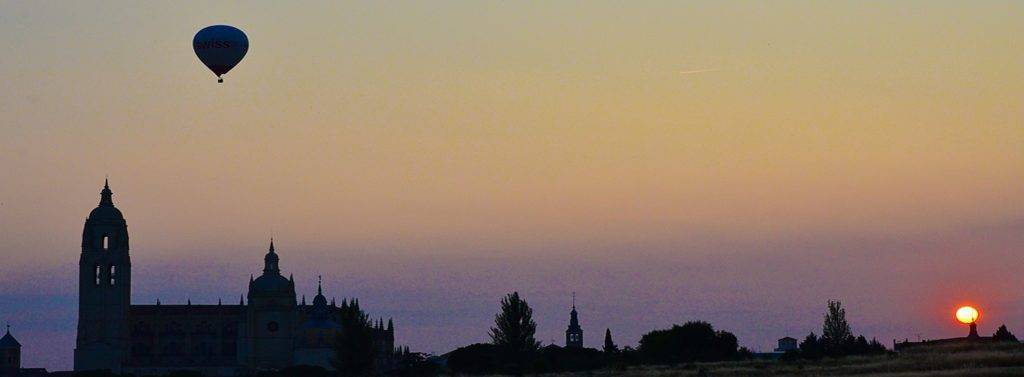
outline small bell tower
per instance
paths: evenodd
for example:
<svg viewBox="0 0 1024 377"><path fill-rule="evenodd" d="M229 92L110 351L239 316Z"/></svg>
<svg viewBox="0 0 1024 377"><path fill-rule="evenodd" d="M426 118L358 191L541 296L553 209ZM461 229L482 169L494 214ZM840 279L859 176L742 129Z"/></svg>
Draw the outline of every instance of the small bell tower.
<svg viewBox="0 0 1024 377"><path fill-rule="evenodd" d="M583 348L583 332L578 319L578 313L575 306L575 292L572 293L572 308L570 314L570 322L566 332L566 348Z"/></svg>
<svg viewBox="0 0 1024 377"><path fill-rule="evenodd" d="M0 340L0 376L15 376L19 374L21 367L21 345L11 334L10 329L10 325L7 325L6 333Z"/></svg>

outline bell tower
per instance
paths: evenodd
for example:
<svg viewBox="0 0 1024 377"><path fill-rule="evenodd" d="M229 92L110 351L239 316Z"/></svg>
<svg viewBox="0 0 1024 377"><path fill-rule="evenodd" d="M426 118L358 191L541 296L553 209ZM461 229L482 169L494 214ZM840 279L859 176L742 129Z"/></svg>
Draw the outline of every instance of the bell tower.
<svg viewBox="0 0 1024 377"><path fill-rule="evenodd" d="M570 314L570 323L566 331L566 348L583 348L583 330L579 324L578 315L575 305L575 291L572 295L573 298L572 307Z"/></svg>
<svg viewBox="0 0 1024 377"><path fill-rule="evenodd" d="M130 303L131 269L129 254L129 242L126 222L121 212L114 206L108 182L105 182L99 205L91 211L84 224L79 267L79 303L77 337L74 359L74 371L99 370L104 369L119 373L128 352L128 314Z"/></svg>

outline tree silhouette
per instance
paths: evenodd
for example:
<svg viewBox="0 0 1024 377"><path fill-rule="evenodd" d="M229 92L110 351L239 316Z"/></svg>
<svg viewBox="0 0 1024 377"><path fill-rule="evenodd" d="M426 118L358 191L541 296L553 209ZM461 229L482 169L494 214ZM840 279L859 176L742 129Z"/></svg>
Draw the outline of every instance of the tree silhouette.
<svg viewBox="0 0 1024 377"><path fill-rule="evenodd" d="M845 353L845 345L855 342L851 329L845 317L845 310L842 306L841 302L837 300L828 300L828 311L825 315L820 342L826 354L833 355L840 355Z"/></svg>
<svg viewBox="0 0 1024 377"><path fill-rule="evenodd" d="M812 331L799 345L799 351L801 356L808 359L817 359L822 357L824 353L820 340Z"/></svg>
<svg viewBox="0 0 1024 377"><path fill-rule="evenodd" d="M608 355L612 355L619 352L618 348L613 341L611 334L610 329L606 329L606 335L605 333L603 352Z"/></svg>
<svg viewBox="0 0 1024 377"><path fill-rule="evenodd" d="M415 377L436 376L440 375L440 365L427 360L428 356L427 354L415 352L410 352L408 347L405 347L397 356L396 368L391 373L386 374L397 377Z"/></svg>
<svg viewBox="0 0 1024 377"><path fill-rule="evenodd" d="M680 326L675 324L671 329L651 331L641 337L639 350L641 357L646 363L659 364L673 364L700 361L719 361L737 358L737 338L732 334L725 331L716 331L709 323L700 321L691 321Z"/></svg>
<svg viewBox="0 0 1024 377"><path fill-rule="evenodd" d="M521 373L527 364L529 359L539 347L540 343L535 339L536 325L532 318L532 310L526 301L522 300L516 291L501 300L501 310L495 317L495 327L491 327L490 334L493 344L498 347L505 365L510 373Z"/></svg>
<svg viewBox="0 0 1024 377"><path fill-rule="evenodd" d="M495 327L491 328L490 334L493 344L506 349L511 352L516 353L530 352L539 348L539 343L535 338L536 324L532 319L532 311L527 302L521 299L517 292L513 292L501 300L501 310L495 317Z"/></svg>
<svg viewBox="0 0 1024 377"><path fill-rule="evenodd" d="M532 373L548 373L575 372L595 370L606 366L605 354L599 350L590 348L562 347L552 344L544 347L540 348L532 361L530 371Z"/></svg>
<svg viewBox="0 0 1024 377"><path fill-rule="evenodd" d="M335 359L331 361L340 376L362 376L372 374L375 365L376 355L376 349L373 343L373 334L372 323L368 315L361 310L356 299L351 302L343 301L340 310L341 333L336 339L335 350Z"/></svg>
<svg viewBox="0 0 1024 377"><path fill-rule="evenodd" d="M819 339L812 331L799 345L799 351L785 355L784 359L791 360L797 356L807 359L818 359L824 356L835 357L840 357L848 355L866 355L883 354L887 352L886 347L875 339L868 341L865 336L854 336L845 317L845 310L839 300L829 300L828 305L828 312L824 315L823 334Z"/></svg>
<svg viewBox="0 0 1024 377"><path fill-rule="evenodd" d="M1017 342L1018 340L1007 328L1003 323L997 330L993 335L992 338L995 341L1008 341Z"/></svg>
<svg viewBox="0 0 1024 377"><path fill-rule="evenodd" d="M478 343L456 349L448 353L447 365L455 375L472 374L493 374L498 373L501 366L499 355L498 346L491 344Z"/></svg>

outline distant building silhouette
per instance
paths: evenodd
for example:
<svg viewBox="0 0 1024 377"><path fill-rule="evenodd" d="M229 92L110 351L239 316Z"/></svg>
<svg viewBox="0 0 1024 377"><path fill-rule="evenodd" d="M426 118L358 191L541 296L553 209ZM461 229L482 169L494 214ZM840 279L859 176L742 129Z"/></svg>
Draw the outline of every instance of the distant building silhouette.
<svg viewBox="0 0 1024 377"><path fill-rule="evenodd" d="M47 372L45 368L21 368L21 345L10 332L10 325L7 325L5 336L0 337L0 377L43 377L52 375Z"/></svg>
<svg viewBox="0 0 1024 377"><path fill-rule="evenodd" d="M20 372L21 366L21 345L13 336L10 332L10 326L8 325L5 335L0 340L0 376L16 376Z"/></svg>
<svg viewBox="0 0 1024 377"><path fill-rule="evenodd" d="M570 314L570 321L567 329L565 333L566 337L566 341L565 343L567 348L583 348L583 332L578 320L578 314L575 305L575 292L573 294L572 308Z"/></svg>
<svg viewBox="0 0 1024 377"><path fill-rule="evenodd" d="M105 183L99 204L89 215L84 225L79 272L79 313L74 365L75 371L102 370L140 375L164 374L178 370L195 370L209 376L233 376L263 369L276 369L296 365L311 365L331 368L330 360L334 357L334 339L340 331L341 308L327 301L320 283L312 305L297 302L294 279L283 277L279 265L280 260L272 240L265 256L263 274L257 278L250 277L247 296L236 305L193 305L190 300L184 305L140 305L130 305L131 271L127 225L122 213L114 205L109 184ZM394 328L390 321L386 329L382 320L373 328L374 344L383 363L395 357Z"/></svg>
<svg viewBox="0 0 1024 377"><path fill-rule="evenodd" d="M782 338L777 341L778 346L775 348L774 352L779 352L783 353L789 351L798 349L798 343L797 339L788 336Z"/></svg>
<svg viewBox="0 0 1024 377"><path fill-rule="evenodd" d="M893 350L899 352L911 348L925 346L947 345L951 344L982 343L997 341L994 337L984 336L980 336L978 332L976 323L970 323L968 335L964 337L929 340L920 340L916 342L911 342L908 338L901 342L897 342L897 340L893 339Z"/></svg>

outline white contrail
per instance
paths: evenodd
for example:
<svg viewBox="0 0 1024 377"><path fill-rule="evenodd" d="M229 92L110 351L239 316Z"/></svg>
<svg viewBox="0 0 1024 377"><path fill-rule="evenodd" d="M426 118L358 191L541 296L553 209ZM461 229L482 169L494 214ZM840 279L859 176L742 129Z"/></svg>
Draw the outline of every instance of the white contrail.
<svg viewBox="0 0 1024 377"><path fill-rule="evenodd" d="M719 71L723 70L719 68L714 68L712 69L701 69L695 70L679 71L678 73L682 75L699 73L710 72Z"/></svg>

